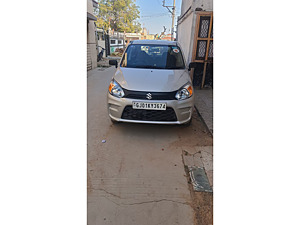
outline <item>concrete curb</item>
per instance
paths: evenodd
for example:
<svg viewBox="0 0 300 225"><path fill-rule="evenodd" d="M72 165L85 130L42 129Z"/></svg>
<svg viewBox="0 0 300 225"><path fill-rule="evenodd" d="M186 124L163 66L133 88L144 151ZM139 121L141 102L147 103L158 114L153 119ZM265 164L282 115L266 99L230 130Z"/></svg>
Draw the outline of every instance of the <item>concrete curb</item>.
<svg viewBox="0 0 300 225"><path fill-rule="evenodd" d="M211 132L211 131L203 118L200 113L196 106L194 104L194 107L197 113L201 120L204 124L206 128L212 136L213 138L213 132Z"/></svg>

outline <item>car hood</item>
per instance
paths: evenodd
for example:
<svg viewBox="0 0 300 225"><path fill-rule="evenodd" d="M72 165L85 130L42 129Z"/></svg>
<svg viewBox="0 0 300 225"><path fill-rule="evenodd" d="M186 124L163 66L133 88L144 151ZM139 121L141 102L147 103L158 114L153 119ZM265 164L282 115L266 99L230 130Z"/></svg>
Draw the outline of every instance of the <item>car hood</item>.
<svg viewBox="0 0 300 225"><path fill-rule="evenodd" d="M191 81L188 74L186 70L173 70L155 69L151 69L129 68L119 67L115 74L114 79L124 88L128 90L140 91L167 92L175 91L182 87L186 83Z"/></svg>

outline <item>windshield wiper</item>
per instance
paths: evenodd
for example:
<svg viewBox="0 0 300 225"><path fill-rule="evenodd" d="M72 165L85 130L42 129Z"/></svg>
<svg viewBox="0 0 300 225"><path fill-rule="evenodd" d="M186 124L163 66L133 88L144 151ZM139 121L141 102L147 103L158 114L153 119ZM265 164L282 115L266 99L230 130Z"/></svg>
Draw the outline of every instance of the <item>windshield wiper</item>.
<svg viewBox="0 0 300 225"><path fill-rule="evenodd" d="M186 69L183 67L166 67L166 69Z"/></svg>

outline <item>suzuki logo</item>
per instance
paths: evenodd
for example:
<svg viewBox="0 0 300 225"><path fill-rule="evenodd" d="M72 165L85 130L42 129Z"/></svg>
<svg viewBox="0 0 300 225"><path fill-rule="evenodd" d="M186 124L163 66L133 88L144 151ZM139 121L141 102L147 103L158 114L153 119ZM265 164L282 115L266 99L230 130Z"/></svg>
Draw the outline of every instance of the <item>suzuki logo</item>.
<svg viewBox="0 0 300 225"><path fill-rule="evenodd" d="M146 96L146 98L150 100L151 98L152 100L152 96L151 93L148 93Z"/></svg>

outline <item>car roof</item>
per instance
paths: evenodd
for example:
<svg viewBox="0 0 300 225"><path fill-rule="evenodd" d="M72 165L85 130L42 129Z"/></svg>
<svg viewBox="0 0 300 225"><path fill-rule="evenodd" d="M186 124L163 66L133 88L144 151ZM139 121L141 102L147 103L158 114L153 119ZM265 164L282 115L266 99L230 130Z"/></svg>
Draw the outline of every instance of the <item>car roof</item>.
<svg viewBox="0 0 300 225"><path fill-rule="evenodd" d="M147 45L145 44L150 45L172 45L177 46L177 42L175 41L158 40L157 40L134 40L130 42L132 43L130 44L143 44Z"/></svg>

